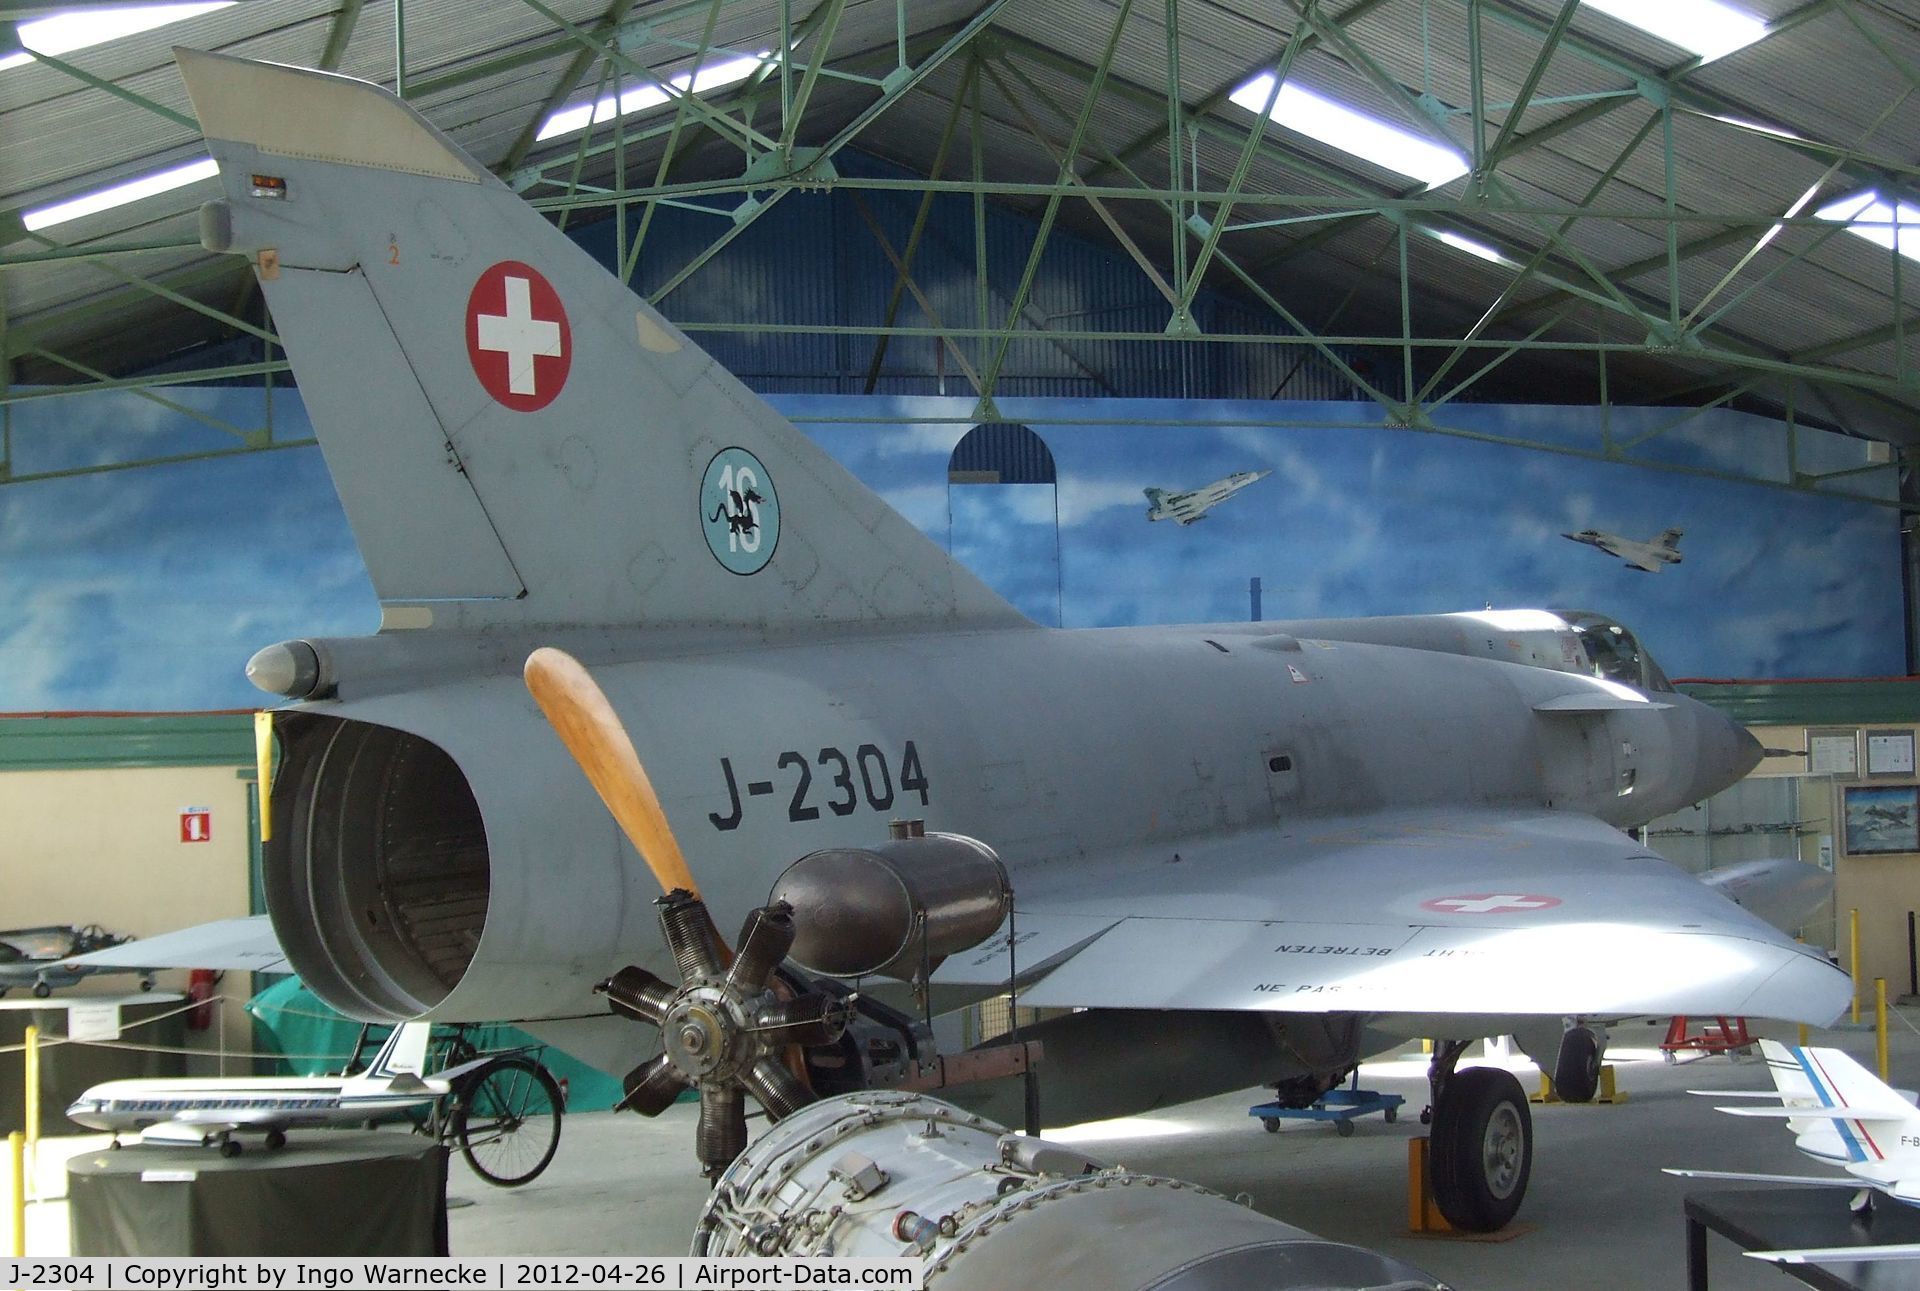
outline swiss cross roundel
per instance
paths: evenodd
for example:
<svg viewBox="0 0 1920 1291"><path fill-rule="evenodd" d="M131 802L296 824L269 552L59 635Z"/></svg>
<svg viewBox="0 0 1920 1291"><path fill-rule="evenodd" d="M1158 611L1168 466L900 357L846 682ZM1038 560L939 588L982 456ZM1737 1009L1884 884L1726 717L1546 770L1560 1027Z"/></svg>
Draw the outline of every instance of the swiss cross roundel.
<svg viewBox="0 0 1920 1291"><path fill-rule="evenodd" d="M568 377L572 356L570 326L558 293L538 271L519 261L502 261L485 270L473 286L466 307L466 343L473 371L486 392L500 404L519 412L534 412L546 407L559 394Z"/></svg>
<svg viewBox="0 0 1920 1291"><path fill-rule="evenodd" d="M1514 914L1546 910L1562 904L1559 898L1547 895L1531 893L1497 892L1493 893L1481 892L1437 898L1420 903L1423 909L1439 913L1468 915L1479 914Z"/></svg>

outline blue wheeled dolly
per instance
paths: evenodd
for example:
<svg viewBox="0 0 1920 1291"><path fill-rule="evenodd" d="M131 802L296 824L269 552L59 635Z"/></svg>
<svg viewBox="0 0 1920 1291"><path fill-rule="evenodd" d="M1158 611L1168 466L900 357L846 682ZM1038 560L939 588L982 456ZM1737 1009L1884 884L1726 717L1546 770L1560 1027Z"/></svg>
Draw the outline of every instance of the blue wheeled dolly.
<svg viewBox="0 0 1920 1291"><path fill-rule="evenodd" d="M1397 1120L1399 1106L1405 1101L1404 1096L1359 1089L1357 1069L1348 1087L1329 1090L1310 1106L1302 1108L1288 1108L1275 1101L1251 1107L1249 1114L1261 1119L1267 1133L1278 1133L1281 1119L1331 1121L1340 1137L1350 1137L1354 1132L1353 1119L1378 1112L1389 1125Z"/></svg>

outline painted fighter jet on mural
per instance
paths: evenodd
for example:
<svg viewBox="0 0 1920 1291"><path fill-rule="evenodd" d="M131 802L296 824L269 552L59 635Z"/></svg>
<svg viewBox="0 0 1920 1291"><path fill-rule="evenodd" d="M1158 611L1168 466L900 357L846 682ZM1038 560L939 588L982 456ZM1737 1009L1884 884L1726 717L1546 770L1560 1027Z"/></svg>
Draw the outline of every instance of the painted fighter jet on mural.
<svg viewBox="0 0 1920 1291"><path fill-rule="evenodd" d="M1599 530L1589 529L1574 533L1565 533L1561 536L1576 542L1592 546L1620 559L1630 568L1656 574L1665 566L1679 564L1684 559L1676 548L1685 530L1671 527L1649 541L1639 542Z"/></svg>
<svg viewBox="0 0 1920 1291"><path fill-rule="evenodd" d="M1184 527L1204 518L1210 510L1236 493L1271 474L1269 470L1236 473L1189 491L1173 491L1150 486L1143 491L1150 505L1147 514L1149 521L1173 520Z"/></svg>
<svg viewBox="0 0 1920 1291"><path fill-rule="evenodd" d="M1039 1098L1050 1124L1132 1112L1260 1084L1303 1106L1402 1038L1433 1036L1433 1176L1441 1210L1459 1227L1498 1228L1518 1210L1532 1162L1526 1093L1502 1068L1454 1069L1469 1039L1514 1033L1567 1097L1592 1096L1608 1020L1680 1013L1831 1021L1851 999L1844 974L1621 832L1726 788L1758 763L1761 748L1742 728L1674 690L1626 630L1596 615L1534 611L1069 631L1037 627L874 494L412 108L382 88L342 77L181 50L179 61L226 193L201 213L204 244L251 260L383 609L376 636L284 641L256 654L248 675L289 704L273 714L280 755L263 861L267 908L291 964L326 1003L367 1020L519 1020L549 1042L628 1079L637 1108L656 1111L699 1075L702 1145L745 1143L742 1084L709 1100L723 1046L652 1053L654 1029L593 1012L596 985L639 981L627 1011L659 1022L725 982L669 988L686 902L658 907L657 850L671 841L711 912L762 919L734 965L758 985L786 953L764 937L769 888L795 857L884 840L895 817L990 844L1011 873L1017 929L927 968L938 1009L1005 994L1016 954L1021 1003L1062 1010L1024 1035L1045 1042ZM781 1081L885 1085L930 1038L861 1004L851 1044L793 1038ZM1613 671L1599 676L1582 634L1605 630Z"/></svg>

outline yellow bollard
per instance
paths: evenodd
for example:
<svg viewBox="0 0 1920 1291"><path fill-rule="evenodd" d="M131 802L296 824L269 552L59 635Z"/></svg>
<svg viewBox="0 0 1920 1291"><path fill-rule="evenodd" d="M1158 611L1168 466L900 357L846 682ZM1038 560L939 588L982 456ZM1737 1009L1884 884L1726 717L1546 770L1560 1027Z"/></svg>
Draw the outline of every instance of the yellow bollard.
<svg viewBox="0 0 1920 1291"><path fill-rule="evenodd" d="M37 1172L37 1146L40 1135L40 1101L41 1090L40 1073L39 1028L30 1024L24 1031L24 1091L23 1095L25 1144L28 1166Z"/></svg>
<svg viewBox="0 0 1920 1291"><path fill-rule="evenodd" d="M1879 1077L1883 1083L1889 1080L1888 1023L1886 984L1885 978L1875 978L1875 991L1876 1053Z"/></svg>
<svg viewBox="0 0 1920 1291"><path fill-rule="evenodd" d="M1798 1027L1798 1047L1804 1049L1807 1047L1809 1039L1809 1029L1806 1023L1801 1023Z"/></svg>
<svg viewBox="0 0 1920 1291"><path fill-rule="evenodd" d="M1850 910L1849 930L1850 948L1849 975L1852 981L1851 1023L1857 1026L1860 1022L1860 995L1859 986L1860 960L1860 921L1858 907Z"/></svg>
<svg viewBox="0 0 1920 1291"><path fill-rule="evenodd" d="M11 1175L11 1254L17 1258L26 1256L25 1135L15 1130L8 1135Z"/></svg>

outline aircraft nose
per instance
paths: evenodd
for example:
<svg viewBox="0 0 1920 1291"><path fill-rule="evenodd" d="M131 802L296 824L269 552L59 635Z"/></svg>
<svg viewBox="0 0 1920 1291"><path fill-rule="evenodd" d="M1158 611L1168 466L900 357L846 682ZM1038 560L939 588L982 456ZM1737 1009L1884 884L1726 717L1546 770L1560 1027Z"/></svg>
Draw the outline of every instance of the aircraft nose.
<svg viewBox="0 0 1920 1291"><path fill-rule="evenodd" d="M1703 801L1742 779L1759 765L1764 755L1763 745L1742 725L1697 701L1687 700L1695 731L1694 771L1687 800L1690 804Z"/></svg>

